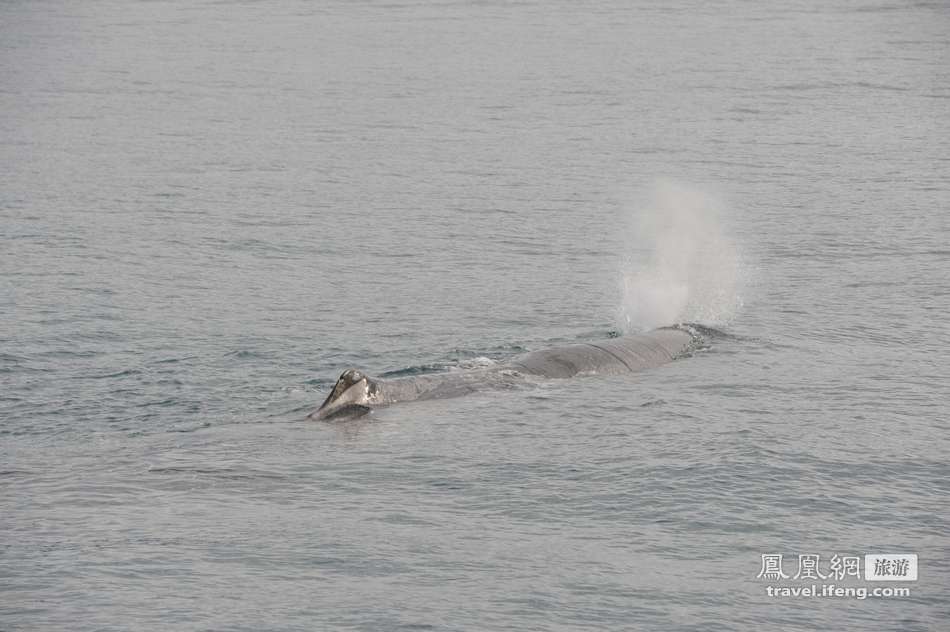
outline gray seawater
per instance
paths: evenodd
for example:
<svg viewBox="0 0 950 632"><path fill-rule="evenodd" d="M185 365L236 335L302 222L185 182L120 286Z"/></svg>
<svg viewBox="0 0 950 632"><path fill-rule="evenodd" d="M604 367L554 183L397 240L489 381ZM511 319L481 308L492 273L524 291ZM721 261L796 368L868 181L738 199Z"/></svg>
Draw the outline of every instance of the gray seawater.
<svg viewBox="0 0 950 632"><path fill-rule="evenodd" d="M948 629L950 586L950 351L950 9L944 1L835 0L828 2L221 2L3 2L0 16L0 630L675 630ZM662 209L716 202L717 218L687 225L729 236L731 268L700 258L684 318L711 326L707 350L652 372L613 378L590 377L462 398L394 406L352 423L328 424L303 420L348 365L374 373L451 370L554 344L603 337L643 323L624 319L623 278L675 258L687 245L646 240L637 227L655 182L672 180L676 192ZM770 598L759 574L762 554L782 553L790 576L799 554L850 555L917 552L920 578L903 598Z"/></svg>

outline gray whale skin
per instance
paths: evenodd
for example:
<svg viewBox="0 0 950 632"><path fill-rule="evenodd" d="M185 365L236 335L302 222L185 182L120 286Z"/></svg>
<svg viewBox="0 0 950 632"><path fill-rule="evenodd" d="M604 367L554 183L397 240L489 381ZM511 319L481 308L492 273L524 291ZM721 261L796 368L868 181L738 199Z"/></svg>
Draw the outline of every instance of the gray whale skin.
<svg viewBox="0 0 950 632"><path fill-rule="evenodd" d="M486 369L447 372L388 379L373 379L356 369L345 370L321 406L307 417L316 420L344 420L361 416L376 408L399 402L453 397L481 390L508 388L524 382L531 376L547 378L567 378L582 374L619 374L639 371L665 364L689 352L700 338L686 328L675 326L657 329L645 333L614 338L591 343L580 343L527 353L513 358L506 363Z"/></svg>

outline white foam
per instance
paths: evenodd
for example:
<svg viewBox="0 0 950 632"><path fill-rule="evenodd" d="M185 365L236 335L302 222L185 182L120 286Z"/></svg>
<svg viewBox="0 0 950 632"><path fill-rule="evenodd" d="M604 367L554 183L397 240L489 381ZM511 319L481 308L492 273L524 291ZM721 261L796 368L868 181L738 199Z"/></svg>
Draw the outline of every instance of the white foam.
<svg viewBox="0 0 950 632"><path fill-rule="evenodd" d="M449 370L465 371L468 370L489 368L496 365L497 361L484 356L470 358L461 360L457 366L450 366Z"/></svg>

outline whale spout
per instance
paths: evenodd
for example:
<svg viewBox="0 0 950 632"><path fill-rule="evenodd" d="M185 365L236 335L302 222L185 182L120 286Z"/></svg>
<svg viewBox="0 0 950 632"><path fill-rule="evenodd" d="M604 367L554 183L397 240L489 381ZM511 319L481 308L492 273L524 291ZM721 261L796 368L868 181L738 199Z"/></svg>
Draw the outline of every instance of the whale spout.
<svg viewBox="0 0 950 632"><path fill-rule="evenodd" d="M327 398L319 408L308 416L311 419L340 421L360 417L371 412L370 404L379 390L376 383L357 369L347 369L339 378Z"/></svg>

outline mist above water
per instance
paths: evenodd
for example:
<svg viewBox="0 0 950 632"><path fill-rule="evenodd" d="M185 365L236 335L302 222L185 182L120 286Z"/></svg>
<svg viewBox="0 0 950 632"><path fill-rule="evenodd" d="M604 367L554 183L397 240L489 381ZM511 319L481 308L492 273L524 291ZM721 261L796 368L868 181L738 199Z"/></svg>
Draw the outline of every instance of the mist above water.
<svg viewBox="0 0 950 632"><path fill-rule="evenodd" d="M631 214L624 243L625 248L621 274L621 301L618 326L626 332L643 330L681 322L695 322L712 325L725 325L735 316L742 303L739 286L740 262L737 247L724 229L724 207L714 196L675 182L658 182L646 200L631 205Z"/></svg>

